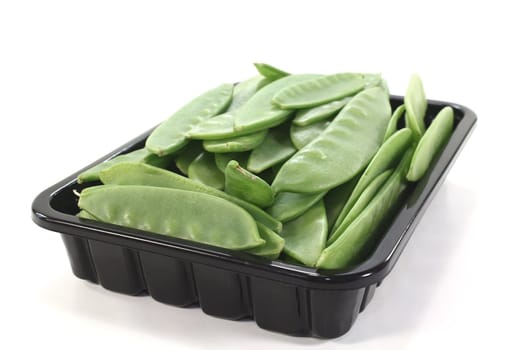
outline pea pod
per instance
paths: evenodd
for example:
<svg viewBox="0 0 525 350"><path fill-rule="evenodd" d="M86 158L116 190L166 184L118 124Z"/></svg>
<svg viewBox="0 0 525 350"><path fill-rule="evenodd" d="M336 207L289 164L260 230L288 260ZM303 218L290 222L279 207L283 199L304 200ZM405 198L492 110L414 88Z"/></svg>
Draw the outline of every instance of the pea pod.
<svg viewBox="0 0 525 350"><path fill-rule="evenodd" d="M296 260L307 266L313 267L318 259L325 246L328 230L325 209L323 201L318 201L316 204L299 217L284 224L281 236L285 238L284 252Z"/></svg>
<svg viewBox="0 0 525 350"><path fill-rule="evenodd" d="M399 121L404 114L405 112L405 107L403 103L402 105L398 106L393 113L391 118L390 118L384 138L384 142L398 130L398 125Z"/></svg>
<svg viewBox="0 0 525 350"><path fill-rule="evenodd" d="M328 229L330 233L330 231L348 199L356 184L358 177L356 176L355 178L329 191L323 198L327 215Z"/></svg>
<svg viewBox="0 0 525 350"><path fill-rule="evenodd" d="M287 191L292 192L317 193L326 191L350 180L365 167L381 145L388 121L391 114L389 98L379 86L361 91L345 107L325 130L322 134L300 150L282 166L272 185L275 192Z"/></svg>
<svg viewBox="0 0 525 350"><path fill-rule="evenodd" d="M253 132L258 131L276 126L284 122L289 117L292 112L291 110L283 110L272 103L272 99L275 94L286 86L299 82L306 81L318 77L318 75L308 74L290 75L275 81L259 90L256 94L241 107L233 112L234 116L234 129L238 131Z"/></svg>
<svg viewBox="0 0 525 350"><path fill-rule="evenodd" d="M406 126L414 132L414 136L418 141L425 131L425 126L424 119L427 107L427 102L423 85L419 76L414 74L411 78L404 100L406 111L405 117L406 119Z"/></svg>
<svg viewBox="0 0 525 350"><path fill-rule="evenodd" d="M303 148L323 133L324 130L330 125L330 121L321 121L316 123L305 126L292 125L290 129L290 138L293 144L298 150Z"/></svg>
<svg viewBox="0 0 525 350"><path fill-rule="evenodd" d="M105 184L122 185L141 185L172 188L208 194L214 196L225 199L241 207L251 214L257 221L263 224L272 230L279 233L282 229L282 224L270 215L259 208L251 204L216 189L169 171L144 164L126 163L122 163L116 165L101 172L100 177L101 181Z"/></svg>
<svg viewBox="0 0 525 350"><path fill-rule="evenodd" d="M185 146L181 151L181 153L176 156L175 163L177 167L183 174L187 175L189 166L203 151L202 143L199 141L192 141Z"/></svg>
<svg viewBox="0 0 525 350"><path fill-rule="evenodd" d="M284 247L285 242L282 237L265 226L259 223L257 223L258 230L260 235L263 240L265 240L265 244L258 247L253 248L246 250L246 252L273 260L278 258Z"/></svg>
<svg viewBox="0 0 525 350"><path fill-rule="evenodd" d="M209 186L220 190L224 188L224 174L219 170L215 164L215 159L213 154L207 152L203 152L198 156L196 157L194 161L191 162L188 168L188 177L193 180Z"/></svg>
<svg viewBox="0 0 525 350"><path fill-rule="evenodd" d="M298 111L295 116L293 120L293 125L303 126L307 126L325 120L330 119L334 116L350 101L351 97L347 97L342 99L334 101L315 107L308 109L303 109Z"/></svg>
<svg viewBox="0 0 525 350"><path fill-rule="evenodd" d="M356 94L365 87L365 81L362 74L346 73L332 74L334 75L322 76L317 78L291 84L283 88L276 93L272 100L275 104L284 109L297 109L313 107Z"/></svg>
<svg viewBox="0 0 525 350"><path fill-rule="evenodd" d="M425 174L429 167L431 162L439 151L448 140L453 130L454 114L452 108L447 106L442 109L435 118L419 142L414 153L407 176L408 181L418 181Z"/></svg>
<svg viewBox="0 0 525 350"><path fill-rule="evenodd" d="M276 195L273 205L267 210L269 214L281 222L286 222L294 219L298 217L322 199L325 194L325 192L311 194L287 192L281 192Z"/></svg>
<svg viewBox="0 0 525 350"><path fill-rule="evenodd" d="M265 140L257 147L252 151L248 160L248 169L256 173L259 173L290 158L296 151L290 140L289 133L289 125L286 124L270 130Z"/></svg>
<svg viewBox="0 0 525 350"><path fill-rule="evenodd" d="M290 74L286 72L268 64L262 63L254 63L254 65L258 72L263 76L269 79L273 80L277 80L286 76L290 75Z"/></svg>
<svg viewBox="0 0 525 350"><path fill-rule="evenodd" d="M196 125L188 132L187 137L192 139L205 140L218 140L250 134L252 132L240 131L234 130L234 116L230 111L212 118L204 120L204 121Z"/></svg>
<svg viewBox="0 0 525 350"><path fill-rule="evenodd" d="M121 162L135 162L146 163L163 168L168 166L172 158L166 156L160 157L150 152L147 149L143 148L124 154L120 155L98 164L80 173L77 178L77 182L80 183L95 181L99 181L99 174L101 171Z"/></svg>
<svg viewBox="0 0 525 350"><path fill-rule="evenodd" d="M186 135L192 127L202 121L218 114L225 110L229 105L232 99L233 88L233 84L223 84L218 87L208 91L193 100L180 109L154 129L146 141L146 148L151 152L160 156L173 153L183 147L188 142Z"/></svg>
<svg viewBox="0 0 525 350"><path fill-rule="evenodd" d="M245 103L259 90L263 87L273 81L263 76L256 76L246 80L236 85L233 90L233 94L232 101L226 112L230 112L236 110Z"/></svg>
<svg viewBox="0 0 525 350"><path fill-rule="evenodd" d="M97 221L101 221L99 220L91 214L85 210L79 210L81 211L77 214L77 218L78 217L82 219L87 219Z"/></svg>
<svg viewBox="0 0 525 350"><path fill-rule="evenodd" d="M239 152L237 153L215 153L215 163L219 170L224 173L227 165L229 161L234 160L235 160L245 169L247 165L247 161L250 154L249 152Z"/></svg>
<svg viewBox="0 0 525 350"><path fill-rule="evenodd" d="M263 130L251 134L218 140L205 140L203 143L204 149L210 152L219 153L242 152L248 151L254 149L263 142L267 134L267 130Z"/></svg>
<svg viewBox="0 0 525 350"><path fill-rule="evenodd" d="M405 128L394 133L385 143L383 143L370 162L357 183L355 188L336 221L333 230L337 229L341 223L348 214L355 203L358 199L364 189L379 175L385 171L395 166L408 148L412 142L412 133L410 129Z"/></svg>
<svg viewBox="0 0 525 350"><path fill-rule="evenodd" d="M225 192L236 197L263 208L270 206L274 200L274 195L272 189L265 181L241 167L237 161L231 160L227 165L224 175L225 175Z"/></svg>
<svg viewBox="0 0 525 350"><path fill-rule="evenodd" d="M265 243L259 234L255 221L245 210L223 199L206 194L173 189L144 186L109 186L105 185L83 189L77 206L104 222L195 241L225 248L239 250L257 247Z"/></svg>

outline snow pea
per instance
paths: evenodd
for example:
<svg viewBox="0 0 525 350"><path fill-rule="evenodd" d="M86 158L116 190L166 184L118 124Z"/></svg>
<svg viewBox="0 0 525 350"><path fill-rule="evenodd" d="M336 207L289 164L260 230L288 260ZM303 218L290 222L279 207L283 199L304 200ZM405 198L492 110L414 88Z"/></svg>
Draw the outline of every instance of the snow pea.
<svg viewBox="0 0 525 350"><path fill-rule="evenodd" d="M267 209L268 213L281 222L286 222L294 219L301 215L315 204L320 201L327 192L313 193L315 194L304 193L282 192L276 195L273 205Z"/></svg>
<svg viewBox="0 0 525 350"><path fill-rule="evenodd" d="M352 208L364 189L379 175L385 171L395 166L399 161L405 152L412 143L412 131L407 128L403 128L395 133L385 142L381 146L368 165L357 183L355 188L336 221L333 230L337 229Z"/></svg>
<svg viewBox="0 0 525 350"><path fill-rule="evenodd" d="M233 112L234 118L234 129L237 131L247 131L254 132L273 127L280 124L286 120L292 112L291 110L283 110L272 103L272 99L275 94L283 88L292 84L309 80L318 77L318 75L310 74L303 74L299 75L289 75L273 82L267 85L257 92L254 96L238 109Z"/></svg>
<svg viewBox="0 0 525 350"><path fill-rule="evenodd" d="M262 63L254 63L254 65L258 72L263 76L269 79L273 80L277 80L286 76L290 75L290 74L286 72L268 64Z"/></svg>
<svg viewBox="0 0 525 350"><path fill-rule="evenodd" d="M270 168L274 165L281 163L291 157L296 151L290 140L289 133L289 124L284 124L269 131L268 135L262 143L252 151L248 160L248 170L258 173Z"/></svg>
<svg viewBox="0 0 525 350"><path fill-rule="evenodd" d="M278 258L284 247L285 242L282 237L265 226L257 222L260 237L266 242L264 245L246 250L246 252L273 260Z"/></svg>
<svg viewBox="0 0 525 350"><path fill-rule="evenodd" d="M284 252L296 260L307 266L313 267L317 261L326 244L327 233L328 229L325 209L323 201L318 201L317 203L297 218L284 224L281 236L285 239Z"/></svg>
<svg viewBox="0 0 525 350"><path fill-rule="evenodd" d="M274 195L270 185L257 176L242 168L236 160L231 160L227 165L225 171L225 192L231 195L263 208L270 206L274 200Z"/></svg>
<svg viewBox="0 0 525 350"><path fill-rule="evenodd" d="M410 128L414 133L415 140L419 140L425 131L425 124L424 119L427 107L427 102L422 82L420 78L416 73L411 78L404 98L404 102L406 110L405 118L406 120L406 126Z"/></svg>
<svg viewBox="0 0 525 350"><path fill-rule="evenodd" d="M120 155L98 164L84 171L77 176L77 182L80 183L95 181L99 180L99 172L118 163L125 162L135 162L146 163L163 168L168 166L172 159L171 157L166 156L160 157L150 152L147 149L143 148L124 154Z"/></svg>
<svg viewBox="0 0 525 350"><path fill-rule="evenodd" d="M203 152L193 160L188 167L188 177L193 180L204 184L209 186L220 190L224 188L224 175L217 167L215 163L215 159L213 153Z"/></svg>
<svg viewBox="0 0 525 350"><path fill-rule="evenodd" d="M236 110L245 103L259 90L263 87L273 81L263 76L256 76L239 83L233 88L233 96L232 101L226 112L230 112Z"/></svg>
<svg viewBox="0 0 525 350"><path fill-rule="evenodd" d="M401 118L404 115L405 111L405 107L403 103L402 105L398 106L393 113L391 118L390 118L384 138L384 142L392 135L397 131L398 127L398 123Z"/></svg>
<svg viewBox="0 0 525 350"><path fill-rule="evenodd" d="M347 97L342 99L334 101L312 108L299 110L296 114L293 120L293 124L300 126L305 126L309 125L332 118L334 116L350 101L351 97Z"/></svg>
<svg viewBox="0 0 525 350"><path fill-rule="evenodd" d="M323 76L305 81L297 82L284 87L276 93L272 100L275 104L284 109L297 109L313 107L346 97L353 95L362 90L365 86L365 81L362 74L346 73L332 74L334 75Z"/></svg>
<svg viewBox="0 0 525 350"><path fill-rule="evenodd" d="M330 231L348 199L356 184L358 177L356 176L351 180L329 191L323 198L327 215L328 229L330 233Z"/></svg>
<svg viewBox="0 0 525 350"><path fill-rule="evenodd" d="M202 143L198 141L192 141L187 144L175 158L175 163L177 167L183 174L188 175L188 168L192 161L196 159L203 151Z"/></svg>
<svg viewBox="0 0 525 350"><path fill-rule="evenodd" d="M340 224L330 235L327 244L328 245L332 244L345 230L351 223L363 210L370 202L379 190L384 183L385 183L392 173L392 169L391 169L384 172L371 181L369 185L364 189L357 200L348 213L344 218Z"/></svg>
<svg viewBox="0 0 525 350"><path fill-rule="evenodd" d="M218 114L225 110L231 104L233 89L233 84L224 84L208 91L191 101L176 112L170 117L155 128L146 141L146 148L151 152L160 156L173 153L183 147L188 142L186 135L192 127L202 121Z"/></svg>
<svg viewBox="0 0 525 350"><path fill-rule="evenodd" d="M234 160L235 160L245 169L247 165L247 161L250 154L249 152L239 152L237 153L215 153L215 163L219 170L224 173L227 165L229 161Z"/></svg>
<svg viewBox="0 0 525 350"><path fill-rule="evenodd" d="M113 166L101 172L100 177L101 181L105 184L122 185L142 185L171 188L208 194L225 199L241 207L251 214L257 221L263 224L272 230L279 233L282 229L282 224L260 208L235 197L229 195L221 191L190 179L173 172L144 164L136 163L122 163Z"/></svg>
<svg viewBox="0 0 525 350"><path fill-rule="evenodd" d="M391 112L389 98L380 87L375 87L364 90L355 96L343 109L321 135L301 149L282 166L272 185L275 192L287 191L292 192L317 193L326 191L350 180L365 167L381 145Z"/></svg>
<svg viewBox="0 0 525 350"><path fill-rule="evenodd" d="M230 249L239 250L257 247L266 243L259 235L256 223L250 215L244 210L226 200L206 194L174 189L144 186L112 186L105 185L86 188L82 191L79 199L78 206L102 221L114 224L184 239L188 239L199 242Z"/></svg>
<svg viewBox="0 0 525 350"><path fill-rule="evenodd" d="M321 121L316 123L305 126L292 125L290 129L290 139L293 144L297 149L301 149L307 145L316 138L330 125L330 121Z"/></svg>
<svg viewBox="0 0 525 350"><path fill-rule="evenodd" d="M217 140L204 140L203 145L205 150L210 152L219 153L242 152L251 150L255 148L262 143L265 138L266 138L267 130L264 130L256 132L250 134Z"/></svg>
<svg viewBox="0 0 525 350"><path fill-rule="evenodd" d="M440 111L430 125L428 129L418 143L412 159L407 177L408 181L418 181L425 174L429 167L431 162L440 150L448 140L453 130L454 114L452 108L447 106Z"/></svg>
<svg viewBox="0 0 525 350"><path fill-rule="evenodd" d="M77 218L78 217L82 219L86 219L98 221L101 221L99 220L91 214L89 213L85 210L79 210L81 211L77 214Z"/></svg>

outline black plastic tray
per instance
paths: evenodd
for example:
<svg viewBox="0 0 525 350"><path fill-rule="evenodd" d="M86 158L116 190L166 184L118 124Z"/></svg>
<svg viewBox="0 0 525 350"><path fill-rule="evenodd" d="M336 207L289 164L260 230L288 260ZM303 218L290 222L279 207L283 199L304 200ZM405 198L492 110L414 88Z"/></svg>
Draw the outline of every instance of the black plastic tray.
<svg viewBox="0 0 525 350"><path fill-rule="evenodd" d="M476 123L476 116L471 110L463 106L447 102L429 101L427 123L446 105L452 106L455 113L455 127L450 140L440 155L434 160L431 171L421 180L410 188L404 201L383 228L384 232L365 262L344 271L321 271L279 261L270 261L240 252L236 252L193 242L113 225L77 219L77 201L73 191L86 187L75 183L77 172L39 194L32 204L34 222L44 228L61 233L74 274L79 278L101 284L106 289L131 295L149 294L157 301L178 306L188 306L198 303L206 314L228 319L253 318L261 328L293 335L332 338L340 336L347 332L372 298L376 288L393 267L432 198ZM117 155L143 146L150 130L87 167ZM403 102L401 97L393 96L391 102L393 108Z"/></svg>

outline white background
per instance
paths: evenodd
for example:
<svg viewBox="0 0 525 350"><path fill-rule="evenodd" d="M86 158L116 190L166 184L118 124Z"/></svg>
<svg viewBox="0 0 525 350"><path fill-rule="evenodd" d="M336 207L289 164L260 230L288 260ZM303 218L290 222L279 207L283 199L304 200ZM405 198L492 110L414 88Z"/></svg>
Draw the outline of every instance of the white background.
<svg viewBox="0 0 525 350"><path fill-rule="evenodd" d="M2 159L0 203L2 219L0 249L0 313L1 325L0 348L150 349L249 348L280 349L297 347L370 349L523 348L524 278L523 178L525 69L523 10L514 2L404 1L221 1L170 2L100 1L0 1L0 120ZM252 61L268 62L289 71L328 73L343 71L382 72L394 94L403 94L413 71L421 74L429 98L462 103L478 113L478 126L414 234L401 259L349 333L335 340L295 338L261 330L252 321L232 322L205 316L199 308L183 309L155 303L151 298L121 296L73 277L59 235L35 226L30 219L30 202L42 190L163 120L189 99L218 84L242 80L255 74Z"/></svg>

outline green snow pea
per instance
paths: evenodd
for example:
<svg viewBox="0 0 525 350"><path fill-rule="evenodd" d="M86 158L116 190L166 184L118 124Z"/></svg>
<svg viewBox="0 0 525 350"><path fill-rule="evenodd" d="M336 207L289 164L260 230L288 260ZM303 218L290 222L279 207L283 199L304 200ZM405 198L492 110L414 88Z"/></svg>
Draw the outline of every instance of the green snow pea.
<svg viewBox="0 0 525 350"><path fill-rule="evenodd" d="M204 152L197 156L190 164L188 168L188 177L193 180L204 184L220 190L224 188L224 175L217 167L215 163L215 159L213 153Z"/></svg>
<svg viewBox="0 0 525 350"><path fill-rule="evenodd" d="M328 229L325 209L323 201L318 201L316 204L299 217L284 224L281 236L285 239L284 252L296 260L309 267L313 267L317 261L326 244L327 234Z"/></svg>
<svg viewBox="0 0 525 350"><path fill-rule="evenodd" d="M410 128L414 133L414 136L418 141L425 131L425 124L424 119L427 107L427 102L422 82L418 75L414 74L412 76L404 98L404 102L406 110L405 119L406 117L406 126Z"/></svg>
<svg viewBox="0 0 525 350"><path fill-rule="evenodd" d="M307 145L315 139L330 125L330 121L321 121L316 123L305 126L292 125L290 129L290 139L293 144L297 149L301 149Z"/></svg>
<svg viewBox="0 0 525 350"><path fill-rule="evenodd" d="M337 229L356 202L364 189L379 175L385 171L395 166L412 143L412 131L407 128L403 128L392 135L388 140L383 143L368 165L357 183L355 188L336 221L333 230Z"/></svg>
<svg viewBox="0 0 525 350"><path fill-rule="evenodd" d="M81 193L78 206L100 220L105 222L184 239L188 239L199 242L230 249L239 250L257 247L266 243L259 235L256 223L250 215L244 210L226 200L206 194L174 189L144 186L113 186L103 185L84 189Z"/></svg>
<svg viewBox="0 0 525 350"><path fill-rule="evenodd" d="M231 160L227 165L224 175L225 175L225 192L231 195L263 208L270 206L274 200L274 195L270 186L263 180L257 176L242 168L236 160Z"/></svg>
<svg viewBox="0 0 525 350"><path fill-rule="evenodd" d="M249 134L230 138L226 138L221 140L204 140L203 143L204 149L210 152L218 153L222 153L241 152L252 150L262 143L265 138L267 134L267 130L263 130Z"/></svg>
<svg viewBox="0 0 525 350"><path fill-rule="evenodd" d="M282 192L276 195L272 206L267 209L268 213L281 222L286 222L294 219L298 217L322 199L326 192L314 193L315 194L304 193Z"/></svg>
<svg viewBox="0 0 525 350"><path fill-rule="evenodd" d="M100 177L101 181L105 184L122 185L140 185L171 188L208 194L214 196L227 200L241 207L251 214L255 220L263 224L272 230L279 233L282 229L282 224L270 215L261 209L251 204L211 187L187 178L173 172L144 164L136 163L122 163L113 166L101 172Z"/></svg>
<svg viewBox="0 0 525 350"><path fill-rule="evenodd" d="M287 191L292 192L317 193L326 191L350 180L365 167L381 145L391 112L389 98L381 88L376 87L365 90L356 95L342 110L321 135L301 149L282 166L272 185L275 192Z"/></svg>
<svg viewBox="0 0 525 350"><path fill-rule="evenodd" d="M264 245L246 250L246 252L273 260L278 258L284 247L285 242L282 237L265 226L257 222L257 228L258 226L260 236L266 242Z"/></svg>
<svg viewBox="0 0 525 350"><path fill-rule="evenodd" d="M355 203L339 225L329 236L327 244L328 245L332 244L345 230L351 223L364 209L370 202L379 190L384 183L385 183L392 173L393 169L391 169L384 172L371 181L369 185L364 189Z"/></svg>
<svg viewBox="0 0 525 350"><path fill-rule="evenodd" d="M398 123L401 118L404 115L405 111L405 107L403 103L402 105L398 106L393 113L391 118L390 118L384 138L384 142L398 130Z"/></svg>
<svg viewBox="0 0 525 350"><path fill-rule="evenodd" d="M299 110L296 114L293 120L293 124L299 126L307 126L325 120L330 119L334 116L350 101L351 97L347 97L342 99L334 101L312 108Z"/></svg>
<svg viewBox="0 0 525 350"><path fill-rule="evenodd" d="M230 112L236 110L245 103L259 90L263 87L273 81L263 76L256 76L241 82L234 87L232 101L226 112Z"/></svg>
<svg viewBox="0 0 525 350"><path fill-rule="evenodd" d="M177 167L183 174L187 175L189 166L203 151L202 143L198 141L192 141L187 144L175 158L175 163Z"/></svg>
<svg viewBox="0 0 525 350"><path fill-rule="evenodd" d="M253 132L258 131L276 126L284 122L292 112L291 110L284 110L273 104L272 99L276 93L285 87L295 83L311 80L319 76L312 74L302 74L300 75L290 75L282 78L267 85L257 92L254 96L238 109L233 112L234 116L234 129L237 131L248 131Z"/></svg>
<svg viewBox="0 0 525 350"><path fill-rule="evenodd" d="M332 74L334 75L323 76L313 79L307 81L297 82L284 87L276 93L272 100L275 104L284 109L297 109L313 107L356 94L365 87L365 81L362 74L346 73Z"/></svg>
<svg viewBox="0 0 525 350"><path fill-rule="evenodd" d="M91 214L89 213L85 210L79 210L81 211L77 214L77 218L78 217L82 219L86 219L98 221L101 221L99 220Z"/></svg>
<svg viewBox="0 0 525 350"><path fill-rule="evenodd" d="M315 266L322 269L341 269L357 262L364 257L366 246L374 236L378 234L377 229L381 222L388 214L397 202L400 194L406 188L405 177L412 154L412 150L408 150L403 159L387 181L366 207L338 238L336 241L323 250Z"/></svg>
<svg viewBox="0 0 525 350"><path fill-rule="evenodd" d="M171 157L166 156L160 157L150 152L147 149L143 148L124 154L120 155L98 164L80 173L77 178L77 182L80 183L95 181L99 180L99 172L118 163L125 162L135 162L146 163L163 168L168 166L172 159Z"/></svg>
<svg viewBox="0 0 525 350"><path fill-rule="evenodd" d="M250 154L249 152L239 152L237 153L215 153L215 163L219 170L224 173L227 165L229 161L234 160L235 160L245 169L247 165L247 161Z"/></svg>
<svg viewBox="0 0 525 350"><path fill-rule="evenodd" d="M323 198L327 215L328 229L330 233L330 231L348 199L356 184L358 177L356 176L351 180L329 191Z"/></svg>
<svg viewBox="0 0 525 350"><path fill-rule="evenodd" d="M268 135L262 143L252 151L248 160L248 170L258 173L270 168L275 165L281 163L291 157L296 151L295 147L292 144L289 137L289 124L284 124L269 131Z"/></svg>
<svg viewBox="0 0 525 350"><path fill-rule="evenodd" d="M254 63L254 65L258 72L263 76L269 79L273 80L277 80L286 76L290 75L290 74L268 64L262 63Z"/></svg>
<svg viewBox="0 0 525 350"><path fill-rule="evenodd" d="M433 160L442 147L446 144L453 130L454 114L452 108L447 106L440 111L430 125L428 129L423 135L418 144L414 153L407 176L408 181L418 181L425 173L428 169L432 160Z"/></svg>
<svg viewBox="0 0 525 350"><path fill-rule="evenodd" d="M154 129L146 141L146 148L151 152L160 156L173 153L183 147L188 142L186 135L192 127L202 121L220 113L228 107L232 100L233 84L224 84L206 92L193 100L180 109Z"/></svg>

